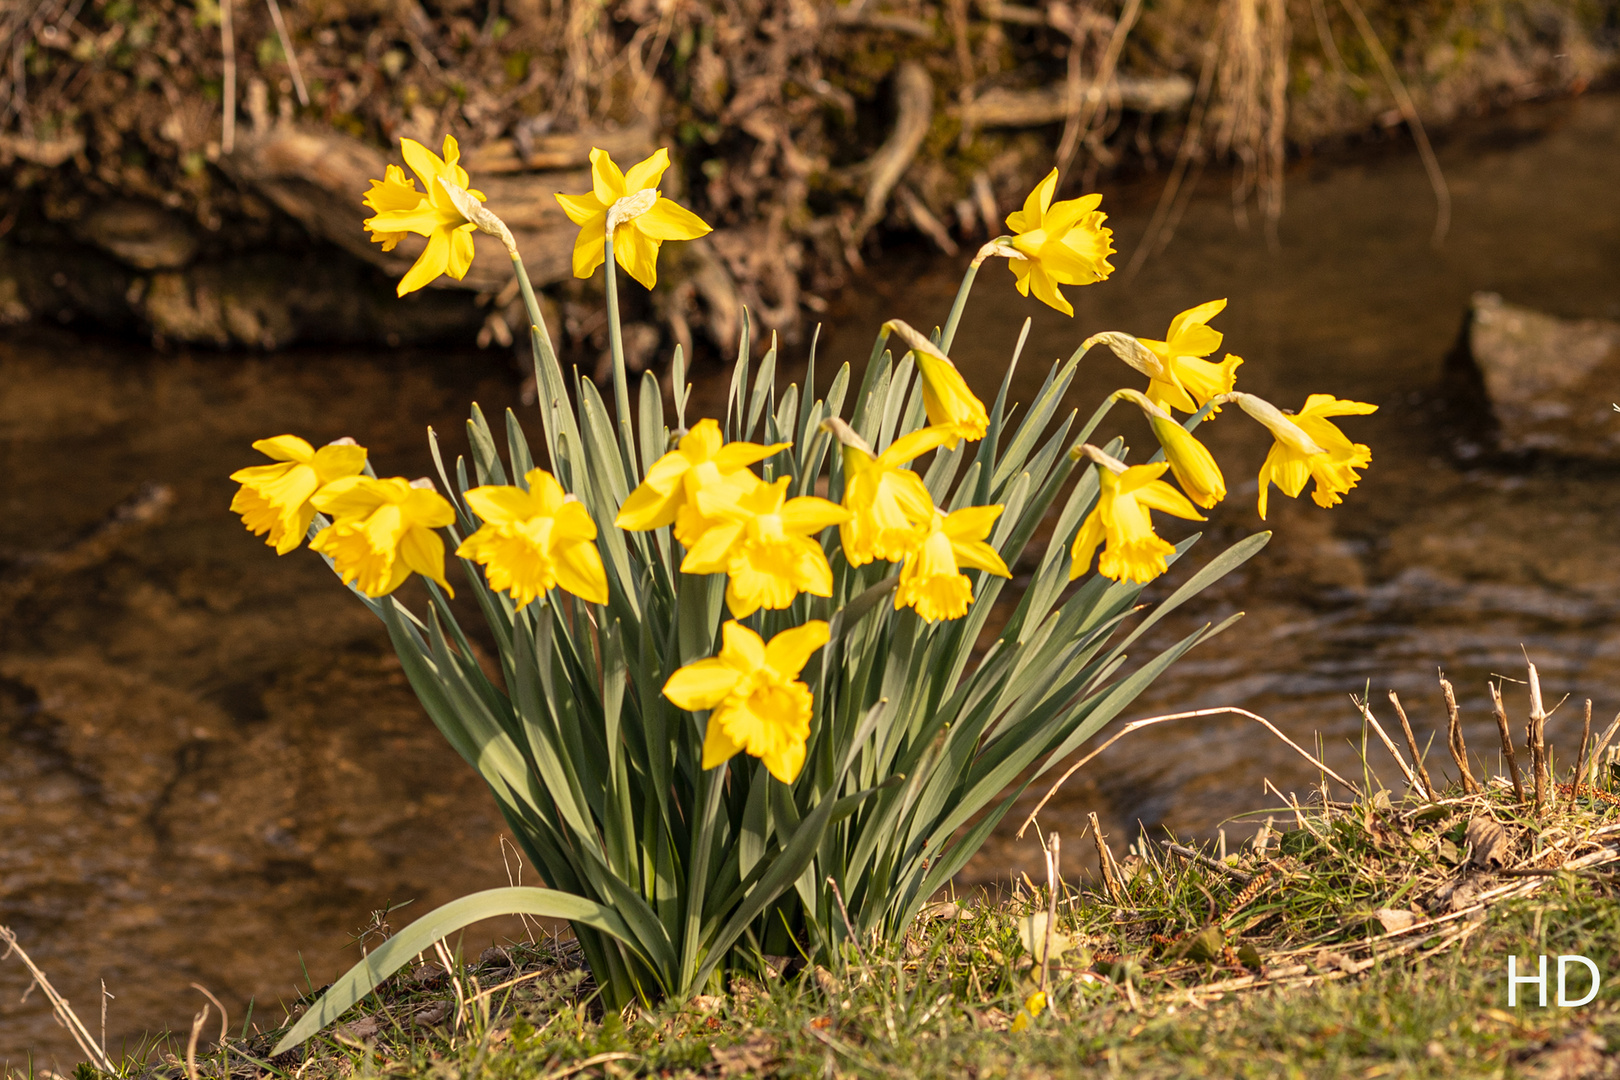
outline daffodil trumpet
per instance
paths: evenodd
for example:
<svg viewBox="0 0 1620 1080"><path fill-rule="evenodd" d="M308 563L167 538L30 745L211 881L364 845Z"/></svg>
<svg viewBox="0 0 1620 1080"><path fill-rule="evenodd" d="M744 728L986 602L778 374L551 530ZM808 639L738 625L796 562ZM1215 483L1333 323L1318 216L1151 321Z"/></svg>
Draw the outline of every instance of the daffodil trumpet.
<svg viewBox="0 0 1620 1080"><path fill-rule="evenodd" d="M1247 393L1234 393L1232 397L1247 414L1270 430L1275 440L1259 472L1258 512L1263 521L1267 516L1269 488L1273 482L1289 497L1298 497L1308 479L1314 481L1312 500L1325 509L1340 504L1343 495L1356 485L1361 477L1356 470L1370 466L1371 452L1367 445L1352 442L1327 418L1375 413L1377 405L1337 399L1328 394L1311 394L1298 414L1288 414L1263 399Z"/></svg>
<svg viewBox="0 0 1620 1080"><path fill-rule="evenodd" d="M1130 467L1097 447L1084 443L1079 452L1099 466L1097 503L1081 526L1071 546L1070 580L1075 580L1088 571L1099 545L1105 548L1097 564L1099 573L1114 580L1146 583L1164 573L1175 547L1155 534L1149 511L1156 510L1189 520L1205 520L1185 496L1160 478L1170 466L1165 462Z"/></svg>

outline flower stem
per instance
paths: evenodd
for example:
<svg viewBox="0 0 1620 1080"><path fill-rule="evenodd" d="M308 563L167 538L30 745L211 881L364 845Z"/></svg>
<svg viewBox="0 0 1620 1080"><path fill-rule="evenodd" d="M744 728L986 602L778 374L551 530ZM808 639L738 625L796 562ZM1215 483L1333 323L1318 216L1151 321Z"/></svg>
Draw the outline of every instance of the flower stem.
<svg viewBox="0 0 1620 1080"><path fill-rule="evenodd" d="M547 326L522 259L514 250L511 255L517 280L520 288L520 293L533 331L543 339L548 350L553 349Z"/></svg>
<svg viewBox="0 0 1620 1080"><path fill-rule="evenodd" d="M970 292L978 271L980 260L975 258L965 273L959 287L942 334L939 345L941 350L948 356Z"/></svg>
<svg viewBox="0 0 1620 1080"><path fill-rule="evenodd" d="M627 478L633 487L638 481L633 447L627 373L623 347L621 323L617 299L616 266L612 235L608 233L605 238L605 274L607 313L615 404L623 459Z"/></svg>

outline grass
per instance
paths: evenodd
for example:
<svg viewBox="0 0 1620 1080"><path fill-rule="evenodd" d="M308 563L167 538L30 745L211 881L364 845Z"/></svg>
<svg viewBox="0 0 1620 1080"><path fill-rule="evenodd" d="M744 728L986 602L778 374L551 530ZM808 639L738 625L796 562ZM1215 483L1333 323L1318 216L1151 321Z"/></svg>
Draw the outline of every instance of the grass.
<svg viewBox="0 0 1620 1080"><path fill-rule="evenodd" d="M577 949L567 938L518 943L446 969L431 963L400 975L303 1048L271 1060L275 1030L213 1045L174 1040L154 1059L123 1062L119 1075L149 1080L378 1077L548 1078L575 1076L1053 1076L1570 1077L1620 1074L1601 1047L1620 1044L1620 998L1608 984L1583 1008L1541 1008L1532 986L1509 1008L1505 966L1511 953L1533 974L1540 954L1590 956L1608 980L1620 946L1620 800L1603 786L1570 799L1567 784L1539 815L1500 777L1479 792L1393 799L1368 775L1370 796L1283 807L1287 826L1223 859L1207 849L1191 857L1145 841L1117 863L1112 879L1086 885L1017 883L1011 896L979 895L935 906L902 942L869 942L834 971L771 961L760 978L733 976L727 996L603 1017ZM1055 904L1048 986L1051 1005L1031 1020L1019 1014L1040 980L1041 916ZM1585 995L1585 975L1574 969L1569 994Z"/></svg>

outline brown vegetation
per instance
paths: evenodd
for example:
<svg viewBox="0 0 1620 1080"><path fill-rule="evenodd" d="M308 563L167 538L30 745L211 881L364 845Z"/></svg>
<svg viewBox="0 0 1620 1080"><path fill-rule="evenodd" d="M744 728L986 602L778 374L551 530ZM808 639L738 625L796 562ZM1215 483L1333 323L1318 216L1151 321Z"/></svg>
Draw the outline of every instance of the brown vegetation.
<svg viewBox="0 0 1620 1080"><path fill-rule="evenodd" d="M434 143L451 131L482 166L530 192L540 233L559 227L537 204L582 165L590 144L614 141L627 152L672 142L684 198L717 228L642 317L685 339L699 331L728 344L742 303L768 326L792 333L884 233L914 232L946 252L1002 231L1000 219L1052 164L1073 168L1072 188L1122 169L1171 169L1164 207L1142 252L1167 241L1178 215L1176 197L1207 159L1233 159L1237 212L1254 202L1267 222L1282 212L1282 163L1287 149L1363 131L1440 121L1505 100L1579 90L1613 64L1616 4L1505 0L1484 4L1342 0L1056 0L1041 7L988 0L738 0L437 0L18 0L0 20L0 167L9 177L0 227L23 250L69 235L113 255L106 282L80 291L118 294L95 317L218 344L274 345L300 333L298 322L256 309L236 316L190 269L254 252L308 248L306 229L389 270L387 258L355 237L350 243L264 183L266 133L292 125L326 157L378 157L402 136ZM11 321L73 300L70 289L49 290L38 265L0 266L0 315ZM594 331L590 305L568 304L564 321L579 344ZM566 260L552 259L537 277L561 281ZM498 289L478 278L467 283L488 304ZM331 187L326 194L358 205L358 193ZM485 341L506 336L487 319Z"/></svg>

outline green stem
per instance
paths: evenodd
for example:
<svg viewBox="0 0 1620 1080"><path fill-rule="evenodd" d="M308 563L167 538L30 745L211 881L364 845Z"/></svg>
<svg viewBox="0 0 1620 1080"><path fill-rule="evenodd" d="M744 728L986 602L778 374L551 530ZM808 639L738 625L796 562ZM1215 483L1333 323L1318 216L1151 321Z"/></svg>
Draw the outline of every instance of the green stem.
<svg viewBox="0 0 1620 1080"><path fill-rule="evenodd" d="M960 284L941 337L939 345L941 351L948 356L970 292L978 271L981 259L976 257L970 264Z"/></svg>
<svg viewBox="0 0 1620 1080"><path fill-rule="evenodd" d="M621 447L627 478L632 486L637 482L629 400L627 372L623 348L621 323L617 298L616 265L612 235L605 236L606 301L615 403Z"/></svg>
<svg viewBox="0 0 1620 1080"><path fill-rule="evenodd" d="M552 347L547 326L522 259L514 250L511 254L515 272L520 288L520 292L533 331L543 337L548 348Z"/></svg>

